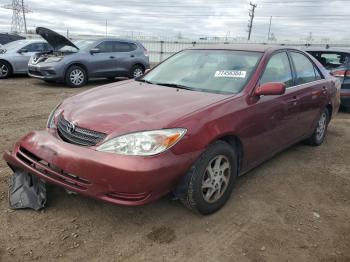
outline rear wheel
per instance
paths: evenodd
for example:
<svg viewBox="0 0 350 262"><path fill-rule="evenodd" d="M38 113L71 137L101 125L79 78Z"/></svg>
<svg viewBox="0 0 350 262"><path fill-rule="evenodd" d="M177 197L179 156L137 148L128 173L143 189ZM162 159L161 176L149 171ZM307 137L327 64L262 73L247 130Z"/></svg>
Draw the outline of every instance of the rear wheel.
<svg viewBox="0 0 350 262"><path fill-rule="evenodd" d="M0 61L0 79L2 79L10 77L12 74L12 70L11 66L8 62L4 61Z"/></svg>
<svg viewBox="0 0 350 262"><path fill-rule="evenodd" d="M189 171L183 178L177 189L177 193L182 203L191 210L196 211L202 214L210 214L215 212L221 208L225 204L232 192L237 174L237 160L235 151L230 145L222 141L218 141L210 146L194 164Z"/></svg>
<svg viewBox="0 0 350 262"><path fill-rule="evenodd" d="M129 74L129 78L131 78L131 79L139 77L143 75L144 74L144 70L143 67L142 67L139 65L134 65L131 69Z"/></svg>
<svg viewBox="0 0 350 262"><path fill-rule="evenodd" d="M71 87L81 87L85 85L87 81L87 76L86 72L82 67L73 65L75 66L73 66L69 67L66 73L65 78L65 84Z"/></svg>
<svg viewBox="0 0 350 262"><path fill-rule="evenodd" d="M325 138L329 122L330 118L330 114L328 109L325 109L322 113L319 119L316 127L313 133L305 142L309 145L314 146L318 146L322 144Z"/></svg>

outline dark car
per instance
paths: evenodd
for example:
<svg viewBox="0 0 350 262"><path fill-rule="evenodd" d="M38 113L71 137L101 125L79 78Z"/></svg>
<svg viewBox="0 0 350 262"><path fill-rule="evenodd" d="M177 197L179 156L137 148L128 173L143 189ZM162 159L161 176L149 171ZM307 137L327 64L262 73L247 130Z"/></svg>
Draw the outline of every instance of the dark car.
<svg viewBox="0 0 350 262"><path fill-rule="evenodd" d="M340 83L325 70L317 61L302 51L281 47L271 47L264 45L219 45L206 48L190 49L177 53L138 79L114 83L92 89L67 99L53 110L49 117L46 131L33 131L26 135L15 144L12 151L4 153L4 159L15 172L23 172L81 194L116 204L133 206L146 204L172 192L188 207L203 214L209 214L221 208L229 198L237 176L242 175L291 145L303 141L313 146L320 146L325 139L328 123L338 110Z"/></svg>
<svg viewBox="0 0 350 262"><path fill-rule="evenodd" d="M39 27L35 31L41 36L53 47L53 51L39 53L33 56L28 65L28 74L32 77L54 82L54 81L63 82L72 87L80 87L86 84L89 78L103 78L126 77L133 78L141 76L146 69L150 68L147 50L140 43L136 41L110 38L111 39L103 39L79 41L75 44L68 39L48 29Z"/></svg>
<svg viewBox="0 0 350 262"><path fill-rule="evenodd" d="M26 38L24 37L16 34L4 33L0 33L0 45L4 45L11 42L19 40L22 40Z"/></svg>
<svg viewBox="0 0 350 262"><path fill-rule="evenodd" d="M346 111L350 112L350 50L342 49L337 49L315 48L310 48L305 50L312 55L328 70L329 70L332 75L336 77L340 80L342 85L341 90L341 104L345 109Z"/></svg>

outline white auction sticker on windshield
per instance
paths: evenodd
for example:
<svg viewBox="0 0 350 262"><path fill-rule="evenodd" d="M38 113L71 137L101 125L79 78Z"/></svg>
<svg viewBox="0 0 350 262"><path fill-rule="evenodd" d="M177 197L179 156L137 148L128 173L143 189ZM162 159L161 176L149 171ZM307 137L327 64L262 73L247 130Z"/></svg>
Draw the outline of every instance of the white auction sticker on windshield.
<svg viewBox="0 0 350 262"><path fill-rule="evenodd" d="M246 76L246 71L230 70L220 70L215 72L215 77L224 77L241 78L245 78Z"/></svg>

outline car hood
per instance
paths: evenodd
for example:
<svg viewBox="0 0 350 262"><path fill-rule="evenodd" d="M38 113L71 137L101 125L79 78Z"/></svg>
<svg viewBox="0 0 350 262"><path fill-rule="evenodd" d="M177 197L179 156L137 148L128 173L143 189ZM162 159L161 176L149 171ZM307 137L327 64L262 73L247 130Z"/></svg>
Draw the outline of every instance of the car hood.
<svg viewBox="0 0 350 262"><path fill-rule="evenodd" d="M113 133L122 134L130 132L167 128L171 128L173 122L177 121L177 124L183 118L198 110L206 108L210 105L229 97L228 95L193 91L143 83L132 80L128 80L118 83L114 83L93 89L72 97L64 101L60 107L59 111L63 112L64 118L78 126L89 129L109 134Z"/></svg>
<svg viewBox="0 0 350 262"><path fill-rule="evenodd" d="M63 47L66 46L70 46L75 48L78 50L80 49L70 41L70 40L63 36L49 29L42 27L37 27L36 29L36 33L46 40L54 49L54 50L58 50Z"/></svg>

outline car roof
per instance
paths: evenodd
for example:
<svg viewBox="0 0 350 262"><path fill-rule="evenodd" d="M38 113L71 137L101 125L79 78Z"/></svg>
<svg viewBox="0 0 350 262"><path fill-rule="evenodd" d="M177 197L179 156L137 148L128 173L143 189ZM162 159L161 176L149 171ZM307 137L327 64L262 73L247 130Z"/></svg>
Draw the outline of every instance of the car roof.
<svg viewBox="0 0 350 262"><path fill-rule="evenodd" d="M342 48L323 48L319 47L311 48L313 47L309 47L303 50L305 51L322 52L343 52L350 53L350 49Z"/></svg>
<svg viewBox="0 0 350 262"><path fill-rule="evenodd" d="M191 48L191 49L198 50L204 49L213 50L229 50L244 51L261 52L281 50L290 49L292 49L299 50L291 47L274 45L256 44L252 44L246 43L248 44L215 44L207 45L196 47Z"/></svg>
<svg viewBox="0 0 350 262"><path fill-rule="evenodd" d="M136 43L140 43L137 41L128 39L114 38L98 38L91 41L119 41L123 42Z"/></svg>

